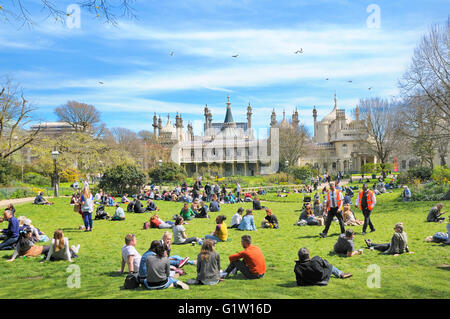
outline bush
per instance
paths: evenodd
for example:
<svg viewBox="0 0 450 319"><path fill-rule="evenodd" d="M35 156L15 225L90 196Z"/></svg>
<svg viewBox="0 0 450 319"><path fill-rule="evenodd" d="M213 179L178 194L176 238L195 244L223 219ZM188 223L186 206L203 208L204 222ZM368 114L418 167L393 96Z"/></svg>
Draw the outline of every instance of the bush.
<svg viewBox="0 0 450 319"><path fill-rule="evenodd" d="M303 181L303 183L308 184L310 184L310 178L313 176L317 174L318 173L314 169L309 166L304 166L300 167L290 167L289 170L289 174L293 175L294 179Z"/></svg>
<svg viewBox="0 0 450 319"><path fill-rule="evenodd" d="M429 167L417 167L415 168L410 168L408 171L409 179L412 180L416 178L421 180L422 181L428 181L430 180L433 173L433 170Z"/></svg>
<svg viewBox="0 0 450 319"><path fill-rule="evenodd" d="M440 184L435 182L431 182L431 183L415 185L411 186L411 195L412 193L411 200L414 201L439 201L448 199L450 191L450 184Z"/></svg>
<svg viewBox="0 0 450 319"><path fill-rule="evenodd" d="M138 192L140 187L145 183L146 178L145 174L136 166L123 164L112 168L108 169L104 174L99 184L99 188L101 188L105 191L119 196L123 195L125 193L133 194Z"/></svg>
<svg viewBox="0 0 450 319"><path fill-rule="evenodd" d="M152 169L147 173L153 184L157 183L180 182L187 178L187 174L185 170L179 165L173 162L166 162L168 163L163 163L160 167L156 167Z"/></svg>
<svg viewBox="0 0 450 319"><path fill-rule="evenodd" d="M270 184L278 184L284 182L288 182L288 176L286 173L282 172L281 173L266 175L268 176L264 176L265 181Z"/></svg>
<svg viewBox="0 0 450 319"><path fill-rule="evenodd" d="M31 172L24 174L24 183L41 186L48 186L51 184L51 180L50 177L46 177L34 172Z"/></svg>
<svg viewBox="0 0 450 319"><path fill-rule="evenodd" d="M72 184L73 183L77 180L79 180L79 175L76 169L67 168L60 173L60 178L61 182L68 182Z"/></svg>
<svg viewBox="0 0 450 319"><path fill-rule="evenodd" d="M431 176L432 180L438 182L436 183L440 183L445 184L450 183L450 168L449 168L446 166L438 166L434 168Z"/></svg>

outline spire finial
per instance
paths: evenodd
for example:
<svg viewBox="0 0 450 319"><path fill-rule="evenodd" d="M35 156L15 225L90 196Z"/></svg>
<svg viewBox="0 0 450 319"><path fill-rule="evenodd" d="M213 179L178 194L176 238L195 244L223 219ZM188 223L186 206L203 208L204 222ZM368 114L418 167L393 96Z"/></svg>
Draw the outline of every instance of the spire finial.
<svg viewBox="0 0 450 319"><path fill-rule="evenodd" d="M334 96L335 108L337 108L337 103L336 90L335 91Z"/></svg>

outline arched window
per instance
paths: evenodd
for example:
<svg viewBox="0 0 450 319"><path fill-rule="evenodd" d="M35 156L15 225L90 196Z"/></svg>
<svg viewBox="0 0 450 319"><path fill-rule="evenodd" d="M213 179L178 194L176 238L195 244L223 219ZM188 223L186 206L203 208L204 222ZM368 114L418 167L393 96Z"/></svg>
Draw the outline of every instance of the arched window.
<svg viewBox="0 0 450 319"><path fill-rule="evenodd" d="M345 144L342 145L342 150L345 155L347 152L347 145Z"/></svg>

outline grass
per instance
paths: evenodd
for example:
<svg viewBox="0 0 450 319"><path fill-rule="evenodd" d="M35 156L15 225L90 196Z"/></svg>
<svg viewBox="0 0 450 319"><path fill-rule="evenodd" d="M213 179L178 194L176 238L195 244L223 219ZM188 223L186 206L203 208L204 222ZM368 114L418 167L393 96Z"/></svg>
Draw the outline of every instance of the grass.
<svg viewBox="0 0 450 319"><path fill-rule="evenodd" d="M429 209L435 202L415 202L405 203L397 201L400 189L391 194L384 194L377 197L377 205L373 214L373 222L377 231L364 236L375 242L388 242L392 236L394 224L400 221L404 222L411 250L416 254L405 254L397 257L383 255L376 251L365 250L364 254L348 258L335 255L331 252L339 231L338 225L333 222L327 239L318 238L323 226L292 226L297 221L303 198L296 196L297 202L265 202L279 219L280 230L262 229L252 232L229 231L231 242L217 244L216 249L221 257L221 268L225 269L228 264L227 256L241 250L240 237L246 233L251 235L255 245L259 246L265 255L267 271L263 279L251 281L244 279L241 274L215 286L191 286L189 293L178 288L159 291L147 291L140 288L132 291L121 288L126 275L117 273L120 268L121 251L126 233L137 234L137 249L142 254L147 250L152 240L160 239L164 230L155 229L143 230L141 225L150 218L150 214L128 214L124 222L94 221L94 231L87 233L78 230L78 226L83 224L81 218L70 206L68 197L56 199L53 206L38 207L31 204L16 205L16 216L25 215L50 237L57 228L62 228L66 236L70 238L70 244L81 244L79 255L74 264L79 265L81 272L81 288L67 288L67 280L71 273L67 272L68 262L62 261L41 264L39 258L18 259L12 263L6 263L13 251L0 251L0 262L2 264L0 298L16 299L25 298L168 298L231 299L235 298L284 299L336 298L341 299L366 298L448 298L450 294L448 283L450 276L449 269L441 266L450 264L448 247L433 243L425 243L424 238L438 231L445 231L445 224L426 223L425 219ZM297 287L293 270L298 249L302 247L308 247L312 256L319 255L344 272L352 272L354 277L344 280L331 278L328 287ZM214 218L193 220L186 227L188 236L202 237L214 230L216 213L210 213ZM381 270L381 288L368 288L366 283L370 273L366 271L370 264L377 264ZM181 210L182 203L156 202L161 209L160 216L166 221ZM200 246L174 245L171 253L195 259L200 250ZM239 204L222 205L222 214L226 215L228 225ZM361 231L362 226L355 226L355 249L365 247ZM188 264L184 268L187 274L179 279L185 281L196 276L196 267ZM254 213L257 229L265 214L259 211ZM357 219L362 219L361 211L356 210ZM241 204L245 208L251 208L251 203ZM112 216L113 208L106 208ZM3 222L2 227L6 228L7 224ZM448 201L443 205L448 207Z"/></svg>

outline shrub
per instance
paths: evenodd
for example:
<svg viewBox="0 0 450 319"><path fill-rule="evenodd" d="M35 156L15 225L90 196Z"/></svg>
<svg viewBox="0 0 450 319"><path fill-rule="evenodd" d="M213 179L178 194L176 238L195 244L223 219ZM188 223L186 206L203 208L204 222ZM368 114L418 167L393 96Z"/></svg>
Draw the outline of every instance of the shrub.
<svg viewBox="0 0 450 319"><path fill-rule="evenodd" d="M11 181L13 178L13 165L8 161L4 159L1 159L0 162L0 184L2 185L6 185L11 182Z"/></svg>
<svg viewBox="0 0 450 319"><path fill-rule="evenodd" d="M111 193L115 195L122 195L126 192L130 194L137 193L140 187L145 183L146 177L144 173L137 167L133 165L122 164L111 168L106 171L103 176L99 184L99 188L101 188L105 191Z"/></svg>
<svg viewBox="0 0 450 319"><path fill-rule="evenodd" d="M316 175L316 171L312 168L309 166L304 166L300 167L290 167L289 170L289 174L293 175L294 179L298 179L302 181L306 184L310 184L310 178L315 175Z"/></svg>
<svg viewBox="0 0 450 319"><path fill-rule="evenodd" d="M450 183L450 168L449 168L446 166L438 166L434 168L431 176L432 180L436 181L436 182L444 184L449 183Z"/></svg>
<svg viewBox="0 0 450 319"><path fill-rule="evenodd" d="M41 186L47 186L51 184L51 180L50 177L46 177L41 175L37 173L31 172L27 172L29 173L24 174L24 182L28 184L36 185Z"/></svg>
<svg viewBox="0 0 450 319"><path fill-rule="evenodd" d="M171 162L166 162L168 163L163 163L160 167L156 167L152 169L147 173L152 183L181 182L187 178L187 174L185 170L179 165L175 163Z"/></svg>
<svg viewBox="0 0 450 319"><path fill-rule="evenodd" d="M450 184L440 184L435 182L431 182L431 183L415 185L411 186L411 195L412 193L411 200L414 201L439 201L447 199L450 192Z"/></svg>
<svg viewBox="0 0 450 319"><path fill-rule="evenodd" d="M429 181L431 178L433 171L430 167L418 167L414 168L410 168L408 171L409 178L412 180L416 178L421 180L422 181Z"/></svg>
<svg viewBox="0 0 450 319"><path fill-rule="evenodd" d="M79 180L79 175L76 169L67 168L60 173L60 178L61 182L66 182L73 183L77 180Z"/></svg>

